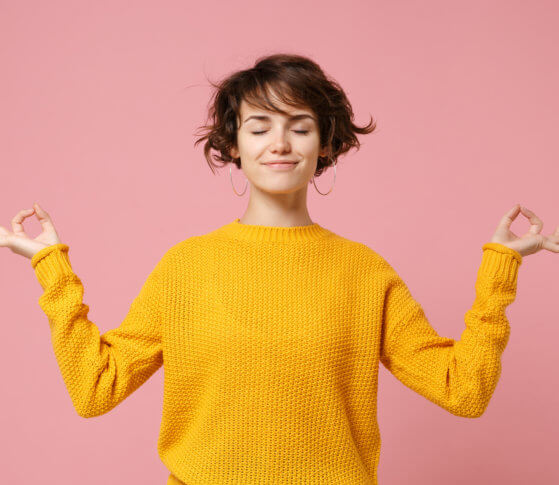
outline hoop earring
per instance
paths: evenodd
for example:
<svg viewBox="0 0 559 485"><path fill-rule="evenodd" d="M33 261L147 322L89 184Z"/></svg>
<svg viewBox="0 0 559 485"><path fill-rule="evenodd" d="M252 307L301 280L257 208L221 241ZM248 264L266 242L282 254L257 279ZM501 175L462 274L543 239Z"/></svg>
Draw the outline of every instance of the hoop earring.
<svg viewBox="0 0 559 485"><path fill-rule="evenodd" d="M235 189L232 178L232 167L230 163L230 179L233 190L237 196L242 196L246 192L248 185L248 179L246 179L246 182L245 187L242 193L239 194Z"/></svg>
<svg viewBox="0 0 559 485"><path fill-rule="evenodd" d="M337 162L334 162L333 166L334 168L334 181L329 191L325 193L320 192L315 183L315 178L313 175L312 179L312 182L317 192L322 195L328 195L332 190L335 184L336 176L336 168Z"/></svg>

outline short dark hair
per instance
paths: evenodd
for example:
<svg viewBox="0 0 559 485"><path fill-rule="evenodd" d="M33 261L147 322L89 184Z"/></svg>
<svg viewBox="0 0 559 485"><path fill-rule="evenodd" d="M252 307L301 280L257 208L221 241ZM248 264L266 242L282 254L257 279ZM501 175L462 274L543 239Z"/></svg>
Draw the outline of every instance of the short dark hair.
<svg viewBox="0 0 559 485"><path fill-rule="evenodd" d="M302 55L279 53L272 55L258 58L252 68L235 72L218 83L210 82L215 90L211 98L206 124L199 128L204 134L195 142L194 147L205 140L204 149L205 158L212 171L233 162L240 169L240 159L231 158L230 151L237 143L237 117L241 118L240 110L242 99L255 106L288 115L287 113L273 104L269 96L271 88L282 102L293 107L308 107L317 115L319 128L321 148L330 147L330 154L325 157L319 157L315 177L319 175L336 161L338 157L353 148L360 149L360 143L355 134L368 134L376 130L376 123L372 117L368 125L360 127L353 123L354 114L350 103L344 91L336 81L326 75L317 63ZM212 156L210 154L211 148L219 153Z"/></svg>

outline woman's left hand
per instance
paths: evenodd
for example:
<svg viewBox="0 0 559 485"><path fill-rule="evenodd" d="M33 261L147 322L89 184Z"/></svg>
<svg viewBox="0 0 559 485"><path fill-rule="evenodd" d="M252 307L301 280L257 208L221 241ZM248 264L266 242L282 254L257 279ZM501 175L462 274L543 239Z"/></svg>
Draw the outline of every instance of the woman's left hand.
<svg viewBox="0 0 559 485"><path fill-rule="evenodd" d="M559 253L559 227L558 225L554 233L546 236L540 233L543 227L543 222L531 211L517 204L514 208L509 211L502 219L490 242L499 243L512 249L524 256L532 254L544 249L557 253ZM519 237L510 230L510 226L520 212L529 219L531 226L528 232Z"/></svg>

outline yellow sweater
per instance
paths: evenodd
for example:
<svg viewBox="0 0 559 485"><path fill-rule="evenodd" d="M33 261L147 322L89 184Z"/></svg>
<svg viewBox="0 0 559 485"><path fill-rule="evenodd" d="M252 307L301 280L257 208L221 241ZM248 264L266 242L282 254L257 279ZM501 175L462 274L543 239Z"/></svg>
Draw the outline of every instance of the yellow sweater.
<svg viewBox="0 0 559 485"><path fill-rule="evenodd" d="M439 336L430 325L422 309L392 266L368 246L344 238L315 223L307 226L275 227L243 224L237 219L211 232L185 239L167 250L148 277L121 325L103 334L87 316L90 307L82 302L84 287L70 266L67 244L54 244L36 253L30 262L44 291L38 302L48 317L55 355L74 407L81 417L95 417L111 411L164 365L164 403L158 446L159 457L171 472L167 484L376 484L381 441L377 420L377 390L379 361L406 386L456 416L475 418L484 414L502 371L500 359L511 332L504 308L515 299L517 274L522 255L498 243L484 243L473 305L465 314L465 327L459 340Z"/></svg>

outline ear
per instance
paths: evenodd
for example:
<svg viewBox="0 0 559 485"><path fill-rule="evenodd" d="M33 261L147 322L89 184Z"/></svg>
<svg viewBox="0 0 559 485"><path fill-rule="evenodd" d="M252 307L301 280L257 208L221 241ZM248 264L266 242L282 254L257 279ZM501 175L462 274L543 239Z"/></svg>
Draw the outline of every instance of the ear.
<svg viewBox="0 0 559 485"><path fill-rule="evenodd" d="M237 148L235 147L234 147L230 149L230 156L235 159L238 158L239 158L239 152Z"/></svg>
<svg viewBox="0 0 559 485"><path fill-rule="evenodd" d="M320 150L319 154L321 157L325 157L329 155L330 153L330 151L328 147L325 147Z"/></svg>

